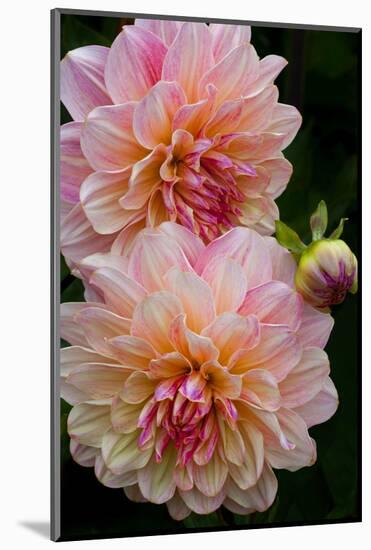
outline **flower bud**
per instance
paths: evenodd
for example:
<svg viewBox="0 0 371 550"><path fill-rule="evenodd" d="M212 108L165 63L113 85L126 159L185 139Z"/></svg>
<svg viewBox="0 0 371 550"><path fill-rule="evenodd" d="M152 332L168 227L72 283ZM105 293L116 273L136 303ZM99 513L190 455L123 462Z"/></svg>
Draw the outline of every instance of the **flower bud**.
<svg viewBox="0 0 371 550"><path fill-rule="evenodd" d="M295 284L298 291L303 297L305 301L315 307L322 308L341 303L345 299L347 292L355 293L357 290L357 259L345 242L341 240L324 239L315 241L301 254L295 278Z"/></svg>

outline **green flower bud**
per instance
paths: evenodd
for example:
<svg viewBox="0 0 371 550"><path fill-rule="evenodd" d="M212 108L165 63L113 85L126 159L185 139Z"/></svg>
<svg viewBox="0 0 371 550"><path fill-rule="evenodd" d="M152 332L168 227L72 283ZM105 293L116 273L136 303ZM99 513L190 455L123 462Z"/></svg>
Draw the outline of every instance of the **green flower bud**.
<svg viewBox="0 0 371 550"><path fill-rule="evenodd" d="M357 290L357 259L345 242L339 239L324 239L313 241L302 254L299 261L295 279L295 284L298 291L303 297L305 301L315 307L323 308L343 302L348 291L354 294Z"/></svg>

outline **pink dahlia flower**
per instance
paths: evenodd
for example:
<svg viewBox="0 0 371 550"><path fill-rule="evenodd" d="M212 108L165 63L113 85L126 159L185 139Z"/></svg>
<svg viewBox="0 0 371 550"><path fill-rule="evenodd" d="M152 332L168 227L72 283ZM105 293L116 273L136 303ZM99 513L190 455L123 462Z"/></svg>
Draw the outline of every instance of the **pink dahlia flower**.
<svg viewBox="0 0 371 550"><path fill-rule="evenodd" d="M172 517L179 520L191 513L208 514L223 505L234 513L246 514L267 509L275 499L277 482L273 469L297 470L316 461L316 445L307 429L325 421L334 414L338 403L337 392L329 376L329 362L324 349L333 325L332 317L305 304L294 288L295 263L290 254L273 239L246 228L234 228L205 247L200 238L178 224L165 222L155 229L146 229L138 234L126 256L94 255L84 263L97 301L92 303L67 303L62 305L61 334L72 346L61 350L62 397L73 406L68 419L72 456L82 466L94 466L97 478L107 487L122 487L131 500L166 504Z"/></svg>
<svg viewBox="0 0 371 550"><path fill-rule="evenodd" d="M61 134L62 251L67 258L76 262L94 252L107 251L117 233L129 227L132 235L144 226L153 227L167 220L179 223L201 237L206 243L237 225L252 227L264 235L272 234L279 214L274 200L284 191L292 172L292 167L281 152L293 139L301 123L301 116L295 108L278 102L278 91L273 82L287 63L282 57L270 55L260 60L250 41L250 28L246 26L145 20L136 20L135 25L125 26L110 48L89 45L69 52L61 63L61 99L75 121L62 126Z"/></svg>

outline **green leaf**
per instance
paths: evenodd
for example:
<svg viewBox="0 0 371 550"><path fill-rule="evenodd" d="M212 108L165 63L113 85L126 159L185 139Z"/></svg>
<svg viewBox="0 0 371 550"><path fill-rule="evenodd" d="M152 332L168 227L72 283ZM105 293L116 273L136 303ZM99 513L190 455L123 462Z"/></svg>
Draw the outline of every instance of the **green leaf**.
<svg viewBox="0 0 371 550"><path fill-rule="evenodd" d="M279 243L284 247L296 254L301 254L306 250L306 246L301 240L297 233L280 220L276 220L275 224L276 226L276 237Z"/></svg>
<svg viewBox="0 0 371 550"><path fill-rule="evenodd" d="M332 239L339 239L343 232L344 226L345 221L348 221L348 218L341 218L341 219L338 226L331 234L329 238Z"/></svg>
<svg viewBox="0 0 371 550"><path fill-rule="evenodd" d="M327 228L328 222L328 215L327 206L324 200L321 200L318 205L317 208L312 215L310 219L310 225L312 232L312 237L313 241L320 240L323 236Z"/></svg>

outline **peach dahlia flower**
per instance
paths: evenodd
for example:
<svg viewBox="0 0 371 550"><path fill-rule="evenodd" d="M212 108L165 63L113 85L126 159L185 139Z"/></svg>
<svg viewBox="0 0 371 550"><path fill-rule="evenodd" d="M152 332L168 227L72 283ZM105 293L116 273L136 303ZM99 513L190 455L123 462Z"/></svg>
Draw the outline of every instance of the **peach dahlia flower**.
<svg viewBox="0 0 371 550"><path fill-rule="evenodd" d="M272 237L263 237L249 228L234 228L205 247L200 238L178 224L165 222L155 229L145 229L137 235L127 255L94 255L83 264L96 294L96 303L62 303L61 336L73 346L61 350L61 396L73 406L68 419L72 456L82 466L94 466L97 478L108 487L122 487L130 500L167 504L171 517L180 520L190 513L207 514L223 505L234 513L246 514L267 509L275 499L277 482L273 469L297 470L316 461L316 445L307 429L330 418L337 408L337 392L329 376L329 362L324 349L333 325L332 317L305 304L294 288L295 260Z"/></svg>
<svg viewBox="0 0 371 550"><path fill-rule="evenodd" d="M260 60L250 41L250 28L245 26L146 20L136 20L135 25L124 26L111 47L87 46L70 51L61 62L61 98L74 121L61 127L62 250L68 260L76 262L94 252L107 251L118 232L130 227L132 235L145 226L154 227L167 220L181 224L208 242L236 225L252 227L266 236L274 232L274 221L279 215L274 200L285 190L293 168L281 152L293 139L301 123L301 116L295 108L278 102L278 91L273 81L288 62L281 57L272 54Z"/></svg>

